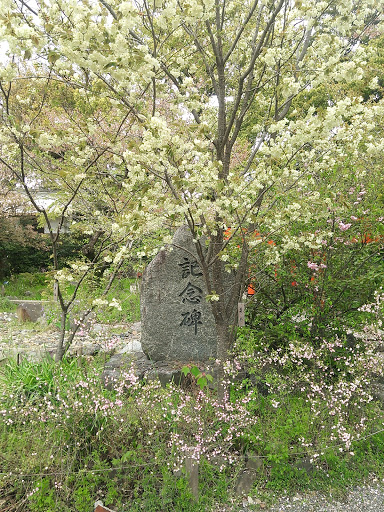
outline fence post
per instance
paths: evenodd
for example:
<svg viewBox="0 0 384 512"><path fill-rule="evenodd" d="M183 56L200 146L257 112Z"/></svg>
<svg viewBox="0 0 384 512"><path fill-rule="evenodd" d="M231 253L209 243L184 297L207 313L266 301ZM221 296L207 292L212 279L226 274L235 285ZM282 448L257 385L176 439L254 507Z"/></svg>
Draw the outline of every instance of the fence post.
<svg viewBox="0 0 384 512"><path fill-rule="evenodd" d="M238 326L240 327L244 327L245 325L245 304L243 303L238 303Z"/></svg>
<svg viewBox="0 0 384 512"><path fill-rule="evenodd" d="M53 295L54 301L58 301L58 282L56 281L54 281L53 288Z"/></svg>
<svg viewBox="0 0 384 512"><path fill-rule="evenodd" d="M199 495L198 485L199 481L199 464L197 460L193 456L193 449L189 449L186 456L185 461L185 467L186 475L192 494L197 502Z"/></svg>

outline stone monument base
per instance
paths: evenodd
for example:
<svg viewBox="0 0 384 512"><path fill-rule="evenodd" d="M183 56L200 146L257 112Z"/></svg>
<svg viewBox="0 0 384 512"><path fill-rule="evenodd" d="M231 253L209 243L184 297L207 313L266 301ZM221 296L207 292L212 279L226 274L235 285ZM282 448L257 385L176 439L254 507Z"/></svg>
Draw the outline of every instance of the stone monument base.
<svg viewBox="0 0 384 512"><path fill-rule="evenodd" d="M123 370L128 371L133 368L134 375L140 380L153 381L158 379L163 387L172 382L177 385L181 385L188 382L188 377L185 377L182 369L186 364L185 362L175 361L161 361L151 362L143 352L138 352L133 354L124 353L116 354L105 364L102 376L103 385L108 389L112 389L114 382L118 381ZM187 364L203 369L207 367L208 363L192 361Z"/></svg>

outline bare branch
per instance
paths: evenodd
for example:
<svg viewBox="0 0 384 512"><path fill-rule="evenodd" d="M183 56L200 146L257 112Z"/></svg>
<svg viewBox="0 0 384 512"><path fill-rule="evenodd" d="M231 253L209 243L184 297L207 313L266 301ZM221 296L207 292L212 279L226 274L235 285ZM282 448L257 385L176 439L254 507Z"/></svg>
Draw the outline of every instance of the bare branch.
<svg viewBox="0 0 384 512"><path fill-rule="evenodd" d="M38 16L38 13L29 6L24 0L19 0L21 1L21 5L25 7L36 16Z"/></svg>
<svg viewBox="0 0 384 512"><path fill-rule="evenodd" d="M255 1L250 10L247 16L247 17L242 24L237 35L236 36L230 48L224 58L224 63L226 63L236 47L237 44L247 25L251 19L255 11L258 4L258 0L255 0Z"/></svg>

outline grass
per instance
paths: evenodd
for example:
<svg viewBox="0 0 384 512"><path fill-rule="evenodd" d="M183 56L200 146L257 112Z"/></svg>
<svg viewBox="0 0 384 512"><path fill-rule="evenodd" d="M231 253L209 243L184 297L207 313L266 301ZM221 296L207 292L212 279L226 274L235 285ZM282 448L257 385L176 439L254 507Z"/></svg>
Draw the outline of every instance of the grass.
<svg viewBox="0 0 384 512"><path fill-rule="evenodd" d="M48 293L53 294L52 276L48 273L20 273L22 274L12 275L8 280L3 283L5 295L19 299L38 300L42 300Z"/></svg>
<svg viewBox="0 0 384 512"><path fill-rule="evenodd" d="M3 312L12 312L16 311L17 308L16 304L12 303L10 300L5 297L0 297L0 311Z"/></svg>
<svg viewBox="0 0 384 512"><path fill-rule="evenodd" d="M348 486L359 484L373 475L380 480L384 477L384 434L380 433L354 442L348 451L339 451L338 443L330 442L329 415L325 410L314 426L309 404L298 394L286 397L284 406L277 410L271 404L272 398L255 393L247 407L251 415L248 419L239 412L244 393L233 390L234 411L223 415L214 404L214 392L207 390L202 396L194 386L187 390L171 387L164 389L153 383L143 384L132 382L129 367L123 384L110 391L103 388L99 377L103 366L103 359L65 359L59 366L48 359L36 365L24 360L20 365L10 362L0 369L0 446L2 474L0 481L0 502L6 500L8 512L58 512L64 509L74 512L88 512L97 498L120 512L137 511L222 511L238 510L241 500L235 493L236 480L244 465L243 453L250 452L262 457L263 463L257 474L254 486L249 494L265 503L272 503L279 494L319 490L342 496ZM184 445L196 446L198 433L219 453L214 458L209 450L201 455L199 470L199 500L193 500L179 456ZM312 443L315 450L327 439L329 447L321 452L311 467L305 469L301 462L313 449L305 449L298 440L304 436ZM370 418L369 431L382 429L383 413L376 403L365 404L362 414ZM228 440L231 429L239 430L239 435ZM257 422L248 420L257 416ZM326 429L317 428L322 423Z"/></svg>
<svg viewBox="0 0 384 512"><path fill-rule="evenodd" d="M161 415L160 402L156 402L154 414L144 414L128 391L118 399L117 392L109 392L101 387L100 382L94 375L101 370L101 360L65 360L60 367L47 360L38 365L24 362L19 366L10 363L1 370L0 388L2 392L1 405L3 420L0 424L0 450L4 475L0 482L0 499L7 499L8 510L39 511L58 511L62 509L81 512L88 512L97 498L124 511L211 510L216 500L228 500L228 475L204 463L201 470L202 495L198 503L194 502L184 475L175 477L172 466L164 465L164 461L174 461L166 441L170 433L154 432L154 442L148 434L149 428L152 432ZM165 396L162 389L148 388L149 394ZM141 397L141 387L134 392Z"/></svg>
<svg viewBox="0 0 384 512"><path fill-rule="evenodd" d="M120 277L122 278L117 278L106 298L110 302L114 297L120 303L121 311L115 308L106 307L102 309L97 313L97 317L100 323L109 323L107 324L130 322L135 322L140 320L140 296L139 292L140 282L135 279Z"/></svg>
<svg viewBox="0 0 384 512"><path fill-rule="evenodd" d="M114 297L121 306L121 310L107 305L99 307L96 313L95 322L112 325L120 323L135 322L140 320L140 298L139 289L140 283L135 279L119 276L105 298L110 304ZM53 298L53 282L51 273L22 273L11 277L4 285L4 291L7 296L17 299L40 300L49 300ZM91 304L94 298L100 296L104 285L104 281L94 282L90 281L81 288L77 298L78 300L74 311L76 315L76 310L83 311ZM60 311L53 305L48 312L49 325L60 325ZM5 297L0 297L0 312L11 312L16 310L16 306ZM75 284L69 284L63 292L66 299L70 298L75 289Z"/></svg>
<svg viewBox="0 0 384 512"><path fill-rule="evenodd" d="M135 322L140 320L140 305L139 282L134 279L121 276L117 278L106 296L101 298L109 303L98 307L95 311L95 322L110 325L131 322ZM91 281L83 285L77 297L78 301L73 309L72 313L75 317L79 312L83 311L92 304L93 300L100 297L104 288L105 282L103 281L97 282ZM68 299L73 292L75 285L69 285L64 296ZM120 305L120 309L110 306L114 298Z"/></svg>

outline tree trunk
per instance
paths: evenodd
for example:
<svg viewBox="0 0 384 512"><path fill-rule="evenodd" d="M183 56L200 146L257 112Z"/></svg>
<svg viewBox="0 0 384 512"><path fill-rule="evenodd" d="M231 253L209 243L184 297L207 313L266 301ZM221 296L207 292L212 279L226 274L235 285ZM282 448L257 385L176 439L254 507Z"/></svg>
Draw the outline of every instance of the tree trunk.
<svg viewBox="0 0 384 512"><path fill-rule="evenodd" d="M64 353L64 345L66 329L67 312L63 310L61 316L60 337L56 347L55 355L55 359L58 363L59 362L63 359Z"/></svg>
<svg viewBox="0 0 384 512"><path fill-rule="evenodd" d="M228 360L231 343L231 339L229 326L228 322L216 322L217 340L217 358L219 361L218 371L217 373L218 399L220 402L224 402L226 397L229 393L228 384L224 370L224 366L226 361Z"/></svg>

